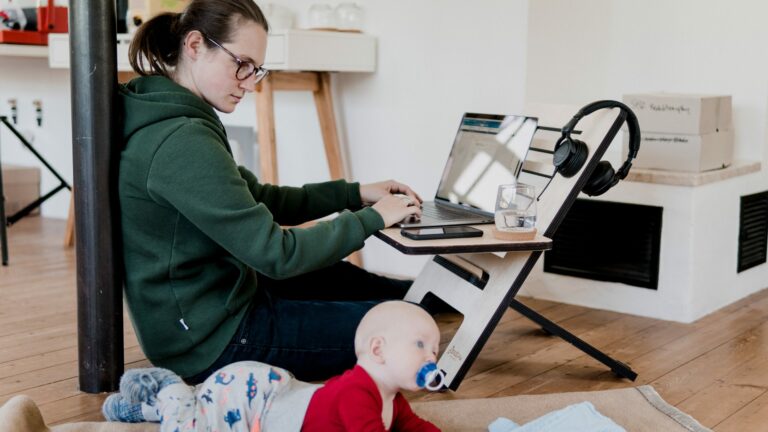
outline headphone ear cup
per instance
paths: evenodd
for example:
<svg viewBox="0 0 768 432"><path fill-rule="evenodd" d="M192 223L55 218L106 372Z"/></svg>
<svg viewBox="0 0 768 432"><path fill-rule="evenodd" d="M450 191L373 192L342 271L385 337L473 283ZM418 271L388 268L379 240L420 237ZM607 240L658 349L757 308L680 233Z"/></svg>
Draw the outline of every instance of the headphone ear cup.
<svg viewBox="0 0 768 432"><path fill-rule="evenodd" d="M583 192L590 196L594 196L601 195L609 190L618 181L614 181L615 177L615 171L609 162L605 161L600 161L595 168L593 172L585 185L582 189Z"/></svg>
<svg viewBox="0 0 768 432"><path fill-rule="evenodd" d="M588 147L584 142L567 137L562 139L560 146L555 151L553 157L553 161L559 173L565 177L571 177L577 174L586 161L588 154Z"/></svg>

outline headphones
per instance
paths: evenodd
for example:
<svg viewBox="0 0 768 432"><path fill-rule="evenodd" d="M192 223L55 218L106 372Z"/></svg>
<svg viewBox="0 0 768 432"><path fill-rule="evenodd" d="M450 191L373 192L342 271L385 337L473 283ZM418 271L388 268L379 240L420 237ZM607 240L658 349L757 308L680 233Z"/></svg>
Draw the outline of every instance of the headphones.
<svg viewBox="0 0 768 432"><path fill-rule="evenodd" d="M632 164L632 160L636 157L640 147L641 135L637 118L631 109L623 103L611 100L603 100L591 103L580 109L562 129L562 135L555 145L553 160L557 172L566 177L571 177L577 174L587 160L589 152L588 147L584 142L573 138L570 135L581 118L601 109L618 108L624 113L629 132L629 150L627 159L616 172L608 161L600 161L581 190L589 196L595 196L603 194L627 176Z"/></svg>

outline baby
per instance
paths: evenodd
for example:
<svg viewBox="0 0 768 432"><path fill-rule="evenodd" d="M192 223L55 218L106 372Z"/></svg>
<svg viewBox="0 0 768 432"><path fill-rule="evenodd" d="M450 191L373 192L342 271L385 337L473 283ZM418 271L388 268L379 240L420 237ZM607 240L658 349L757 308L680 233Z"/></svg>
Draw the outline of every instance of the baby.
<svg viewBox="0 0 768 432"><path fill-rule="evenodd" d="M416 390L432 384L440 338L439 329L430 315L418 306L400 301L390 301L375 306L363 318L356 331L355 346L357 365L342 375L331 379L312 396L301 431L438 431L437 427L413 414L408 403L402 395L400 390Z"/></svg>
<svg viewBox="0 0 768 432"><path fill-rule="evenodd" d="M440 338L438 327L430 315L419 306L401 301L388 301L373 307L362 319L355 336L356 366L342 375L332 378L322 387L295 380L286 370L256 362L237 362L220 369L205 381L195 392L176 375L167 370L158 368L128 370L121 381L120 393L109 397L104 404L103 411L106 418L113 421L161 421L161 431L206 431L211 430L252 432L259 431L440 431L436 426L416 416L400 390L437 389L442 387L442 376L435 364Z"/></svg>

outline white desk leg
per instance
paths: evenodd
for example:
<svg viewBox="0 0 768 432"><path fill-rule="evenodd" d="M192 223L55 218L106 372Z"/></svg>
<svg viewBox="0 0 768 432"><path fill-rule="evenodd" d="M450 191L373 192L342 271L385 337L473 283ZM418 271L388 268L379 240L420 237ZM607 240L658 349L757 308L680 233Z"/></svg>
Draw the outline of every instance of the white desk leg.
<svg viewBox="0 0 768 432"><path fill-rule="evenodd" d="M491 254L461 255L464 259L487 272L489 277L482 289L472 284L444 266L432 260L428 262L405 297L409 301L419 302L430 292L448 303L464 315L464 320L438 362L438 367L446 372L446 385L452 389L456 389L503 313L508 307L507 297L526 263L531 256L531 252L508 253L503 259Z"/></svg>
<svg viewBox="0 0 768 432"><path fill-rule="evenodd" d="M468 306L477 302L477 299L482 293L479 288L471 284L431 259L425 266L412 285L405 297L405 300L417 303L421 302L427 294L431 292L456 309L464 314Z"/></svg>

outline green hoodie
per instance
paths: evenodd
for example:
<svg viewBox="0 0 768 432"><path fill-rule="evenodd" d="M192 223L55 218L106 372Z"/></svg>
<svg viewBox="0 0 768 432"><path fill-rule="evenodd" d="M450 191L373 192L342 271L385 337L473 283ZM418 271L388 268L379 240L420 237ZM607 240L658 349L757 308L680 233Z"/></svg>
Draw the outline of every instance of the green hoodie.
<svg viewBox="0 0 768 432"><path fill-rule="evenodd" d="M191 376L204 370L217 359L233 336L257 290L255 271L276 279L287 278L331 265L361 247L367 237L384 226L381 216L370 207L352 213L343 209L362 207L358 183L335 181L295 188L259 184L255 175L234 163L222 123L209 105L183 87L164 77L138 77L120 88L120 101L123 109L125 147L122 152L119 173L119 191L126 277L125 292L133 324L144 352L154 365L168 368L183 376ZM304 229L282 229L281 225L293 225L337 212L342 212L335 219Z"/></svg>

